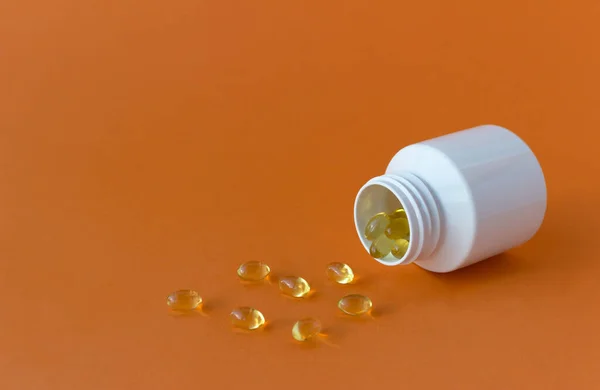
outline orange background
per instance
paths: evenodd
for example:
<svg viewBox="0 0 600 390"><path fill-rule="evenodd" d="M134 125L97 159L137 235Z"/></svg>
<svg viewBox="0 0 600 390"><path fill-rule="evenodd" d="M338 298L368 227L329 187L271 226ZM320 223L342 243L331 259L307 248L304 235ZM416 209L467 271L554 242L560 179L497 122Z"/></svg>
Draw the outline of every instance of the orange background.
<svg viewBox="0 0 600 390"><path fill-rule="evenodd" d="M600 267L598 243L598 147L600 70L600 4L596 1L300 1L131 1L2 1L0 12L0 389L288 389L600 389ZM527 244L497 258L451 274L436 275L412 266L387 268L370 259L355 236L352 215L355 192L368 178L380 174L393 154L404 145L484 123L500 124L514 130L534 149L545 171L549 193L548 215L538 235ZM253 258L268 262L276 274L299 274L311 281L318 293L312 299L297 302L280 297L275 286L243 287L235 277L236 265ZM207 317L180 319L168 315L164 297L178 288L198 288L205 300ZM322 319L332 344L307 349L291 342L290 329L296 319L309 315ZM351 291L370 295L380 313L374 320L356 321L338 317L336 299ZM227 313L236 305L254 305L265 313L271 326L255 335L231 331ZM331 260L350 262L362 279L353 287L332 286L324 280L325 265Z"/></svg>

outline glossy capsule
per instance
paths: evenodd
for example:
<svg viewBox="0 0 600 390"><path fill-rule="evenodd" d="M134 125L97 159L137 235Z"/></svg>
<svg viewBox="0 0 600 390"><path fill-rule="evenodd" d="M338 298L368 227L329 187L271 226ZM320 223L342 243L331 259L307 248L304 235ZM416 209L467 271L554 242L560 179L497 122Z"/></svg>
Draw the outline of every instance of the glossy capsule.
<svg viewBox="0 0 600 390"><path fill-rule="evenodd" d="M293 297L300 298L306 296L310 292L311 288L309 284L306 280L301 277L291 276L282 277L279 281L279 288L282 294Z"/></svg>
<svg viewBox="0 0 600 390"><path fill-rule="evenodd" d="M317 338L321 332L322 328L320 321L314 318L305 318L298 321L293 325L292 332L292 336L295 340L300 341L307 341L312 340Z"/></svg>
<svg viewBox="0 0 600 390"><path fill-rule="evenodd" d="M343 263L337 262L333 262L328 265L326 273L327 277L332 281L341 284L346 284L351 283L354 279L354 273L352 269L349 265Z"/></svg>
<svg viewBox="0 0 600 390"><path fill-rule="evenodd" d="M401 239L406 239L410 236L410 231L408 219L404 217L398 217L391 220L389 224L386 228L384 232L386 236L390 239L394 240Z"/></svg>
<svg viewBox="0 0 600 390"><path fill-rule="evenodd" d="M373 305L371 299L366 296L358 294L351 294L345 296L338 301L338 307L343 313L354 316L358 316L362 315L367 314L372 310Z"/></svg>
<svg viewBox="0 0 600 390"><path fill-rule="evenodd" d="M389 224L390 220L389 216L385 213L382 212L377 214L370 218L365 227L364 231L364 235L367 240L372 241L382 235Z"/></svg>
<svg viewBox="0 0 600 390"><path fill-rule="evenodd" d="M400 218L407 218L406 212L405 209L401 208L398 209L389 214L389 216L391 219Z"/></svg>
<svg viewBox="0 0 600 390"><path fill-rule="evenodd" d="M370 255L375 258L380 259L384 258L390 253L392 248L394 244L394 241L390 239L385 235L381 235L372 242L369 249Z"/></svg>
<svg viewBox="0 0 600 390"><path fill-rule="evenodd" d="M261 328L266 323L264 315L258 310L250 307L238 307L231 312L230 316L232 323L232 325L236 328L247 330L255 330Z"/></svg>
<svg viewBox="0 0 600 390"><path fill-rule="evenodd" d="M399 239L394 241L394 245L392 247L391 252L393 256L400 259L400 258L405 257L404 256L408 250L409 246L409 241L408 241L404 239Z"/></svg>
<svg viewBox="0 0 600 390"><path fill-rule="evenodd" d="M239 278L245 281L257 282L262 280L266 278L271 272L270 267L266 264L262 262L258 261L249 261L240 265L237 270L237 274Z"/></svg>
<svg viewBox="0 0 600 390"><path fill-rule="evenodd" d="M172 310L181 312L192 311L197 309L201 305L203 301L197 291L186 289L182 289L174 292L168 295L167 300L167 304Z"/></svg>

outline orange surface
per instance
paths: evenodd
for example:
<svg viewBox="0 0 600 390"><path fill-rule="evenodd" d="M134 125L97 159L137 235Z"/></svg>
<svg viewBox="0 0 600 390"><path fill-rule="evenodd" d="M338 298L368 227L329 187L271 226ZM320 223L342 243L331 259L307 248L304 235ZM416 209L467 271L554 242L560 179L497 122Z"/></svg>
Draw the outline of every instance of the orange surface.
<svg viewBox="0 0 600 390"><path fill-rule="evenodd" d="M331 1L141 1L5 1L0 4L0 297L0 389L288 389L569 389L600 389L600 297L598 148L600 70L600 7L597 1ZM382 172L391 156L403 145L483 123L494 123L513 129L531 145L545 170L549 191L548 217L535 240L505 255L452 274L436 275L412 266L387 268L370 259L356 238L351 214L355 193L367 179ZM278 296L275 286L243 287L235 277L236 265L248 259L265 259L277 274L300 274L314 284L317 295L300 303ZM197 288L206 300L208 317L181 319L169 316L164 297L174 289ZM328 330L330 344L305 349L293 343L289 332L295 319L309 315L320 318ZM346 292L368 293L381 314L374 320L354 321L338 317L334 303ZM227 313L236 305L255 305L271 320L267 331L251 335L231 332ZM325 264L331 260L349 262L362 278L356 286L333 286L324 281Z"/></svg>

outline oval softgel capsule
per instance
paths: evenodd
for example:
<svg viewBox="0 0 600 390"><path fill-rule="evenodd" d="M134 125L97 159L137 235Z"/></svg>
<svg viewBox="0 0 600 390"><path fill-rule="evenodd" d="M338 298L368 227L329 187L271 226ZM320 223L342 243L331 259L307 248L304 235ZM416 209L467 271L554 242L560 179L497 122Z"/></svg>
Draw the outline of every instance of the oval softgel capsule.
<svg viewBox="0 0 600 390"><path fill-rule="evenodd" d="M255 330L261 328L265 325L266 321L264 315L258 310L254 308L250 307L238 307L233 310L230 314L230 318L233 326L240 329L247 330Z"/></svg>
<svg viewBox="0 0 600 390"><path fill-rule="evenodd" d="M345 296L338 301L338 308L344 313L348 315L355 316L359 316L368 314L371 312L373 305L371 299L366 296L359 294L351 294Z"/></svg>
<svg viewBox="0 0 600 390"><path fill-rule="evenodd" d="M354 282L354 273L352 269L348 264L337 262L331 262L327 267L326 274L329 280L339 284L348 284Z"/></svg>

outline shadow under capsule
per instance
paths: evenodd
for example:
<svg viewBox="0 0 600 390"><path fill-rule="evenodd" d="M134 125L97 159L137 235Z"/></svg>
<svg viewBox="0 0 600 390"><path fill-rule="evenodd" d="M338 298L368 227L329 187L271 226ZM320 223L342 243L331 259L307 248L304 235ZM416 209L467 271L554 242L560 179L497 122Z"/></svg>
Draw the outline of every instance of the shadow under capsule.
<svg viewBox="0 0 600 390"><path fill-rule="evenodd" d="M272 331L273 321L271 320L266 320L264 324L260 327L255 329L246 329L234 326L230 327L234 333L249 335L264 335L269 333Z"/></svg>
<svg viewBox="0 0 600 390"><path fill-rule="evenodd" d="M340 311L336 316L338 318L344 321L350 322L361 323L367 323L380 320L379 319L379 315L377 314L374 315L372 311L371 312L359 315L352 315L346 314Z"/></svg>
<svg viewBox="0 0 600 390"><path fill-rule="evenodd" d="M205 312L202 308L196 308L196 309L185 311L169 309L169 315L174 318L179 319L186 319L204 317L210 317L210 315Z"/></svg>
<svg viewBox="0 0 600 390"><path fill-rule="evenodd" d="M334 343L330 338L330 334L328 329L324 329L315 336L303 341L300 341L292 338L292 342L296 345L300 347L300 348L309 349L309 350L318 348L324 345L324 346L336 348L342 348L338 344Z"/></svg>
<svg viewBox="0 0 600 390"><path fill-rule="evenodd" d="M292 301L298 301L298 302L303 300L312 299L321 295L320 293L315 290L310 289L312 290L307 293L307 294L303 296L297 297L280 292L279 294L283 297Z"/></svg>
<svg viewBox="0 0 600 390"><path fill-rule="evenodd" d="M240 282L244 287L249 288L255 288L267 285L272 285L273 283L272 279L268 276L264 278L259 280L249 280L238 278Z"/></svg>

